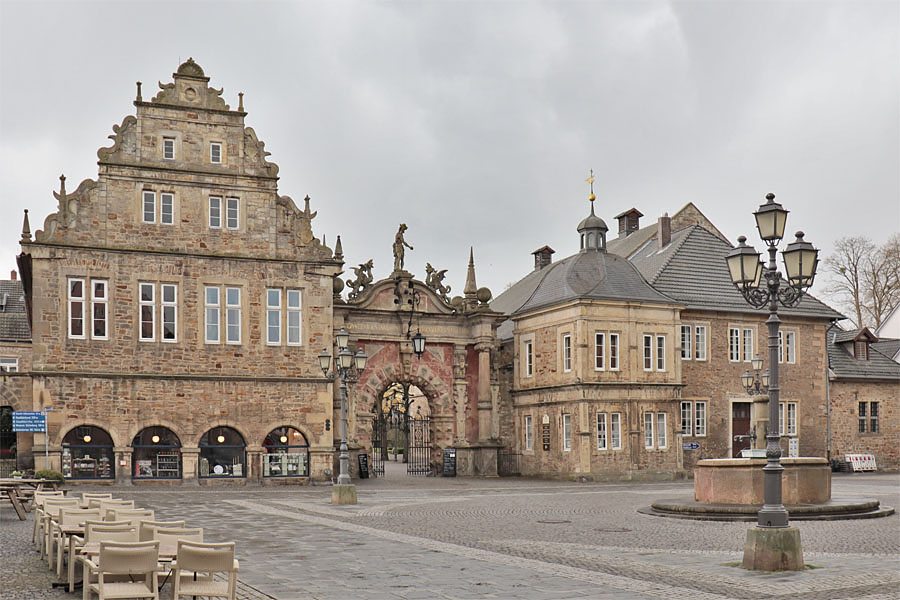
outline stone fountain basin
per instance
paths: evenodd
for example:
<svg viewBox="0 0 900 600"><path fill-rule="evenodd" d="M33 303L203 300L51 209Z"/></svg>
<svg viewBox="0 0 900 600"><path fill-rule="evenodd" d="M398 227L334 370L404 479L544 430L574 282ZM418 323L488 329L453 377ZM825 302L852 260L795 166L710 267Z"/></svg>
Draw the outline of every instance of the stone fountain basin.
<svg viewBox="0 0 900 600"><path fill-rule="evenodd" d="M695 470L694 487L695 501L713 504L760 505L764 503L764 467L767 461L762 458L725 458L721 459L703 459L698 462ZM824 457L799 457L787 458L781 457L781 463L784 469L782 476L782 501L784 505L822 504L831 501L831 466Z"/></svg>

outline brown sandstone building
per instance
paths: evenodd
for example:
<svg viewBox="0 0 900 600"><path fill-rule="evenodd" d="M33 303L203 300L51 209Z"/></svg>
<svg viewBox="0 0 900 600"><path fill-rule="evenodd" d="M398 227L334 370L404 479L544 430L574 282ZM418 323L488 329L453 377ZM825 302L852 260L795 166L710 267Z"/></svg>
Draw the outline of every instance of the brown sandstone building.
<svg viewBox="0 0 900 600"><path fill-rule="evenodd" d="M278 191L278 169L245 119L242 95L232 111L197 64L188 59L150 101L143 100L139 84L134 113L115 126L112 146L98 151L99 175L68 193L62 177L56 210L32 236L26 213L19 260L22 281L5 282L6 313L0 309L0 366L8 366L0 391L4 411L48 411L49 433L6 435L3 450L18 445L18 465L55 467L73 480L302 483L334 477L341 410L340 387L319 368L321 349L334 353L334 333L346 327L353 350L365 350L369 364L346 398L352 475L360 476L357 454L369 455L373 474L387 449L383 430L385 395L415 387L422 392L416 416L405 413L410 474L432 474L453 447L459 475L491 476L506 473L592 479L672 478L688 474L698 458L738 456L742 449L763 444L766 408L738 382L756 354L765 356L764 313L751 309L730 283L724 259L731 244L692 204L644 229L636 208L619 215L619 237L607 241L607 225L593 211L577 226L581 251L555 263L548 245L535 252L535 269L493 301L489 289L477 287L472 252L463 294L451 297L441 271L428 264L423 282L404 268L405 225L396 233L393 272L376 282L371 261L352 268L355 278L347 279L339 237L333 251L313 235L309 197L301 208ZM857 425L856 379L839 370L825 332L839 314L809 296L782 314L782 424L785 453L824 456L827 451L827 358L832 357L835 449L868 444L888 468L900 461L888 446L898 407L890 378L878 381L882 437L849 435L845 420ZM428 340L421 353L413 348L417 334Z"/></svg>

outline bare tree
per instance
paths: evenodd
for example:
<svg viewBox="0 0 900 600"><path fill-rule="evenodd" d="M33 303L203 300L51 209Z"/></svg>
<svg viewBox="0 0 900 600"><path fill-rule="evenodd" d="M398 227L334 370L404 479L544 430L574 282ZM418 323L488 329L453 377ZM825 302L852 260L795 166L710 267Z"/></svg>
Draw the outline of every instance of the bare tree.
<svg viewBox="0 0 900 600"><path fill-rule="evenodd" d="M824 260L826 270L831 276L831 282L825 291L841 308L855 317L854 322L857 327L870 326L877 328L883 320L900 301L900 234L895 234L882 246L877 246L866 237L849 237L839 239L835 245L835 252Z"/></svg>

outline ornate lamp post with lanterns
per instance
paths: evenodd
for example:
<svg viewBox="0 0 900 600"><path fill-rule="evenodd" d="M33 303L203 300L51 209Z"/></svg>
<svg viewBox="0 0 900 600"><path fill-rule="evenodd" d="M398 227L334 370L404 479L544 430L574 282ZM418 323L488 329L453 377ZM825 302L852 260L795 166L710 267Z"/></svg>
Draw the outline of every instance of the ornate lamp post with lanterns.
<svg viewBox="0 0 900 600"><path fill-rule="evenodd" d="M340 330L335 336L338 351L334 361L335 369L329 376L329 371L332 361L332 355L325 349L318 355L319 363L324 375L332 380L336 378L340 380L341 414L341 436L339 460L339 474L333 490L332 502L336 504L356 504L357 500L355 487L351 482L349 471L349 457L347 439L347 382L355 383L366 366L367 354L361 349L354 354L348 347L350 334L342 326Z"/></svg>
<svg viewBox="0 0 900 600"><path fill-rule="evenodd" d="M769 316L766 322L768 329L769 370L768 381L769 409L769 424L766 436L766 464L764 468L764 504L758 513L757 527L748 531L743 560L744 568L767 571L782 570L801 570L803 566L799 529L789 526L788 513L782 502L782 473L779 422L779 374L778 361L780 320L778 316L778 304L788 307L796 306L814 281L818 259L818 250L803 239L803 232L797 232L795 240L782 251L785 273L784 277L778 270L776 260L778 246L783 237L788 211L774 201L775 195L770 193L766 197L767 201L754 214L761 239L767 244L769 262L764 265L755 249L747 245L745 236L738 237L738 246L728 253L726 259L732 281L748 303L757 309L768 306ZM749 372L744 375L752 386L754 377Z"/></svg>

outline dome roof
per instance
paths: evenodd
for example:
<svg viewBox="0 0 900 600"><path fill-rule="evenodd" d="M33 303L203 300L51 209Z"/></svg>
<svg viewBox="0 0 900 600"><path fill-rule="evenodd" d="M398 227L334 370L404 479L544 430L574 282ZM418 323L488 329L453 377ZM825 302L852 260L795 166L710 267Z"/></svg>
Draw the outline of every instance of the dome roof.
<svg viewBox="0 0 900 600"><path fill-rule="evenodd" d="M675 303L673 299L657 291L647 282L630 261L617 255L604 252L580 252L532 274L541 280L533 284L533 291L524 303L510 311L514 314L525 312L542 307L566 302L578 299L595 299L654 302L670 304Z"/></svg>
<svg viewBox="0 0 900 600"><path fill-rule="evenodd" d="M591 229L599 229L605 232L609 230L605 222L599 217L594 214L592 206L591 214L580 222L577 228L578 233Z"/></svg>

